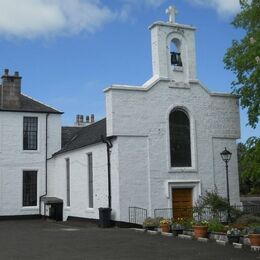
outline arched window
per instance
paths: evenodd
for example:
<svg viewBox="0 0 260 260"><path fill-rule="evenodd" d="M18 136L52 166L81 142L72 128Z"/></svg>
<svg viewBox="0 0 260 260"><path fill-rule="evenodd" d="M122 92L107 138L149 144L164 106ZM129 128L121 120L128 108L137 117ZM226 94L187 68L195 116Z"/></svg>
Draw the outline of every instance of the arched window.
<svg viewBox="0 0 260 260"><path fill-rule="evenodd" d="M170 136L170 143L171 163L171 167L190 167L191 165L191 158L190 135L190 121L187 115L183 110L179 109L174 109L170 114L169 118Z"/></svg>
<svg viewBox="0 0 260 260"><path fill-rule="evenodd" d="M171 60L171 65L182 67L183 66L182 64L180 48L181 43L180 42L178 39L173 39L171 42L170 50Z"/></svg>

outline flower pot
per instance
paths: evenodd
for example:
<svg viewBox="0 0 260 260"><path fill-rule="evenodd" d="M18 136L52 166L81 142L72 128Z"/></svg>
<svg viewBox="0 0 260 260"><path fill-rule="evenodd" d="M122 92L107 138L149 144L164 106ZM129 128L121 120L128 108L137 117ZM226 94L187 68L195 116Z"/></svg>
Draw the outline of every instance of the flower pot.
<svg viewBox="0 0 260 260"><path fill-rule="evenodd" d="M162 233L163 232L169 233L170 229L170 228L169 224L162 224L164 225L160 225Z"/></svg>
<svg viewBox="0 0 260 260"><path fill-rule="evenodd" d="M250 234L249 237L251 245L252 246L260 246L260 234Z"/></svg>
<svg viewBox="0 0 260 260"><path fill-rule="evenodd" d="M240 235L229 235L227 236L228 240L228 241L230 244L235 243L239 243L240 239Z"/></svg>
<svg viewBox="0 0 260 260"><path fill-rule="evenodd" d="M206 226L195 226L193 227L194 231L195 238L197 238L201 237L206 238L207 236L208 227Z"/></svg>
<svg viewBox="0 0 260 260"><path fill-rule="evenodd" d="M172 232L174 236L178 236L179 234L183 234L183 229L172 229Z"/></svg>

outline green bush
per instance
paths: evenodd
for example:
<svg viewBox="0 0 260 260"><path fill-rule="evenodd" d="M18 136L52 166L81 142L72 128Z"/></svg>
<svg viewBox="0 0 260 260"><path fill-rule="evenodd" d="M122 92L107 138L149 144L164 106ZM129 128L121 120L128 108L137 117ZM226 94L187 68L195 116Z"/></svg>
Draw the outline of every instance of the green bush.
<svg viewBox="0 0 260 260"><path fill-rule="evenodd" d="M246 215L243 215L237 218L235 222L233 223L236 225L241 225L248 226L257 225L255 224L260 223L260 217L249 214L244 214Z"/></svg>
<svg viewBox="0 0 260 260"><path fill-rule="evenodd" d="M223 232L225 230L225 226L217 219L211 219L213 220L209 221L208 226L208 230L211 232Z"/></svg>

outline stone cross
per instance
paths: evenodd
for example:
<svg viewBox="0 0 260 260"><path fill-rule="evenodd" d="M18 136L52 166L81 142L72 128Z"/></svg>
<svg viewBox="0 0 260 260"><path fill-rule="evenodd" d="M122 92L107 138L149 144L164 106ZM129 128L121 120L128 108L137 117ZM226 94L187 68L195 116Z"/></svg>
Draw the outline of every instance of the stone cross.
<svg viewBox="0 0 260 260"><path fill-rule="evenodd" d="M176 14L178 13L177 9L173 6L169 6L169 7L170 8L166 9L166 14L170 15L169 16L169 22L172 23L176 23Z"/></svg>

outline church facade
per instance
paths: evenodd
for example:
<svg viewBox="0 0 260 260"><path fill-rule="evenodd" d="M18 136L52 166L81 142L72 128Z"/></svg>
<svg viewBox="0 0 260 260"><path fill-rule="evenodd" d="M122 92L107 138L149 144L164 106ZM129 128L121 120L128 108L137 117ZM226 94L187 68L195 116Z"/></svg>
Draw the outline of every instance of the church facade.
<svg viewBox="0 0 260 260"><path fill-rule="evenodd" d="M225 147L233 154L229 164L230 204L240 204L236 145L236 141L240 136L240 121L238 96L229 94L213 93L207 90L197 78L196 71L195 28L175 22L175 9L168 9L171 19L167 22L156 22L150 26L151 34L153 77L141 86L113 85L104 90L106 98L106 118L96 122L92 122L87 126L63 128L63 139L66 139L61 149L57 149L48 162L46 173L47 177L41 185L46 185L46 193L43 199L37 205L42 215L50 215L51 209L49 205L52 198L56 198L63 203L63 220L69 216L93 219L99 219L99 207L110 207L112 211L112 219L116 221L128 222L129 218L128 208L134 206L147 209L149 215L153 216L154 208L187 208L192 207L203 193L216 187L221 196L227 197L225 170L225 166L220 156Z"/></svg>

